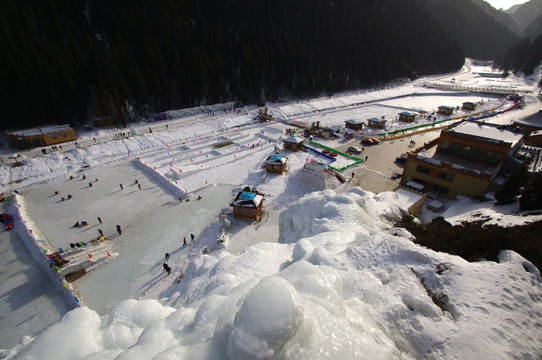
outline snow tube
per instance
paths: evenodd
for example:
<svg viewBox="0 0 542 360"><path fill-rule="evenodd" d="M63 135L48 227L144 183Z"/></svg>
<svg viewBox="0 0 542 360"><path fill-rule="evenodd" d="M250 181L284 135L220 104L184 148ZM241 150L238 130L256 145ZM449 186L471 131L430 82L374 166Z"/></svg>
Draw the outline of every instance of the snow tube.
<svg viewBox="0 0 542 360"><path fill-rule="evenodd" d="M334 152L329 153L330 156L336 157L338 154Z"/></svg>

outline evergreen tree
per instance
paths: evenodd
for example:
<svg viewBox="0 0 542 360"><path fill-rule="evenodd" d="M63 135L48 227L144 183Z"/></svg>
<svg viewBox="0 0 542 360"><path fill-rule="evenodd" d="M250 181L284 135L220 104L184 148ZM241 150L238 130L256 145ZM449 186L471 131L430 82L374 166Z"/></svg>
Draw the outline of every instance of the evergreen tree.
<svg viewBox="0 0 542 360"><path fill-rule="evenodd" d="M495 198L498 205L503 205L510 204L516 201L517 196L520 195L523 186L527 183L528 175L529 161L524 161L520 166L510 173L502 185L499 189L495 194Z"/></svg>
<svg viewBox="0 0 542 360"><path fill-rule="evenodd" d="M539 172L532 175L531 180L524 188L521 193L519 200L521 210L535 210L542 209L542 173Z"/></svg>

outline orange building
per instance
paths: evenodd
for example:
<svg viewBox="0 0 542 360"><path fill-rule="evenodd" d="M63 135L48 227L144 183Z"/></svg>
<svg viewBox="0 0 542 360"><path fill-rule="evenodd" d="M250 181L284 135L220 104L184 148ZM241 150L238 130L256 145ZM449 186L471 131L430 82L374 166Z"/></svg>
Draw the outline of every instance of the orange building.
<svg viewBox="0 0 542 360"><path fill-rule="evenodd" d="M32 129L20 130L6 131L9 143L13 146L21 148L29 148L47 146L76 140L75 131L68 125L52 125Z"/></svg>

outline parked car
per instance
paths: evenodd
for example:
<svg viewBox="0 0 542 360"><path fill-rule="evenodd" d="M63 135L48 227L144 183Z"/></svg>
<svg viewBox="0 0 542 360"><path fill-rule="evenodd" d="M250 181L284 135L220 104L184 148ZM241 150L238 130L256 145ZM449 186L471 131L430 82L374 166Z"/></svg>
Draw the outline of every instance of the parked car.
<svg viewBox="0 0 542 360"><path fill-rule="evenodd" d="M401 154L400 156L396 157L395 161L399 163L405 163L407 158L407 154L405 153Z"/></svg>
<svg viewBox="0 0 542 360"><path fill-rule="evenodd" d="M362 144L369 145L375 145L380 143L380 141L376 139L368 138L363 138L361 141Z"/></svg>
<svg viewBox="0 0 542 360"><path fill-rule="evenodd" d="M358 154L362 152L362 150L357 147L353 146L352 146L348 148L347 151L352 153L356 153Z"/></svg>

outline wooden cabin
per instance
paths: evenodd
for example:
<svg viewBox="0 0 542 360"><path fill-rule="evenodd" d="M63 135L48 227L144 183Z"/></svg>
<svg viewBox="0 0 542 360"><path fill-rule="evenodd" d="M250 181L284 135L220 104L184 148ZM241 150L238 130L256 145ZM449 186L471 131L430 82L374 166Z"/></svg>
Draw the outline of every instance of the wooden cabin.
<svg viewBox="0 0 542 360"><path fill-rule="evenodd" d="M362 130L362 129L365 124L363 121L354 119L350 119L345 121L345 126L347 129L351 129L357 131Z"/></svg>
<svg viewBox="0 0 542 360"><path fill-rule="evenodd" d="M410 122L414 122L416 117L416 113L405 111L400 113L399 114L399 121Z"/></svg>
<svg viewBox="0 0 542 360"><path fill-rule="evenodd" d="M274 154L274 155L269 156L266 160L264 164L267 172L281 174L287 172L287 157L278 154Z"/></svg>
<svg viewBox="0 0 542 360"><path fill-rule="evenodd" d="M455 108L450 106L439 106L438 109L437 113L439 114L446 115L451 115L453 112Z"/></svg>
<svg viewBox="0 0 542 360"><path fill-rule="evenodd" d="M382 118L369 118L371 119L367 119L368 125L369 127L379 129L384 129L386 126L387 120L386 120Z"/></svg>
<svg viewBox="0 0 542 360"><path fill-rule="evenodd" d="M476 104L472 102L464 102L461 109L471 111L475 110L476 106Z"/></svg>
<svg viewBox="0 0 542 360"><path fill-rule="evenodd" d="M238 218L252 220L257 220L261 219L263 211L263 204L264 196L258 191L251 191L247 186L243 191L239 192L229 205L233 207L234 218Z"/></svg>
<svg viewBox="0 0 542 360"><path fill-rule="evenodd" d="M302 149L304 144L304 138L303 138L299 136L292 136L283 140L285 150L289 150L295 152L296 152Z"/></svg>

